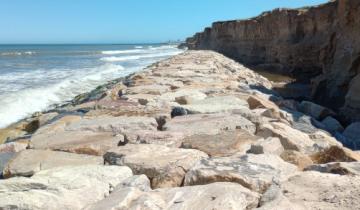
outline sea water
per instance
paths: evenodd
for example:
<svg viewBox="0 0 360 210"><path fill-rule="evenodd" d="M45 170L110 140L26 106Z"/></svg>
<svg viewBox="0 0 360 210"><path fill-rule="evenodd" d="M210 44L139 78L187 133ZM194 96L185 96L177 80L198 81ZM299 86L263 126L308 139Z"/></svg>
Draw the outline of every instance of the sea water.
<svg viewBox="0 0 360 210"><path fill-rule="evenodd" d="M29 116L35 112L42 111L50 108L54 105L64 103L70 100L77 95L89 91L110 80L125 76L140 70L149 65L160 60L164 59L183 52L173 45L152 44L154 45L0 45L0 128L5 127L12 123Z"/></svg>

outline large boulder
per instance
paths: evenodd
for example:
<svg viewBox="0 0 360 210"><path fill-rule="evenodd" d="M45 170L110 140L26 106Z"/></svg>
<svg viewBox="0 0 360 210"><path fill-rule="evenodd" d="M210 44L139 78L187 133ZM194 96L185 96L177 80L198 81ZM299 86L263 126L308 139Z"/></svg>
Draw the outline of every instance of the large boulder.
<svg viewBox="0 0 360 210"><path fill-rule="evenodd" d="M195 89L188 88L184 89L186 88L182 89L180 89L173 92L170 92L162 94L159 98L161 100L165 100L171 102L177 101L179 104L187 104L197 100L202 100L206 98L207 96L207 95L200 91Z"/></svg>
<svg viewBox="0 0 360 210"><path fill-rule="evenodd" d="M3 171L3 177L20 176L31 176L35 173L40 171L63 166L73 166L93 164L94 165L103 165L103 159L102 157L74 154L62 152L43 150L25 150L15 155L9 162L8 162Z"/></svg>
<svg viewBox="0 0 360 210"><path fill-rule="evenodd" d="M261 125L256 134L265 138L271 137L275 137L279 138L285 150L294 150L304 152L309 152L309 153L313 152L314 148L314 143L307 134L293 128L286 124L277 122Z"/></svg>
<svg viewBox="0 0 360 210"><path fill-rule="evenodd" d="M196 185L217 182L233 182L238 183L251 190L262 193L270 186L273 181L285 179L288 176L296 172L297 168L293 165L285 162L280 158L278 156L266 154L258 155L249 154L241 156L221 157L203 159L188 171L185 177L184 184L187 185Z"/></svg>
<svg viewBox="0 0 360 210"><path fill-rule="evenodd" d="M332 116L336 114L331 110L327 108L309 101L302 101L299 106L299 110L302 112L311 116L318 120L321 120L329 116Z"/></svg>
<svg viewBox="0 0 360 210"><path fill-rule="evenodd" d="M183 134L184 133L179 132L165 131L157 131L143 130L140 130L136 131L126 131L122 134L124 134L125 142L131 143L134 144L155 144L162 145L170 147L180 147L185 138Z"/></svg>
<svg viewBox="0 0 360 210"><path fill-rule="evenodd" d="M98 116L100 117L88 118L84 118L78 121L67 125L65 128L66 131L83 131L104 132L108 132L119 133L130 130L157 130L158 125L155 118L147 117L138 117L132 116L128 117L124 116L117 117L107 116Z"/></svg>
<svg viewBox="0 0 360 210"><path fill-rule="evenodd" d="M276 209L286 210L291 209L303 209L336 210L338 209L351 210L360 206L360 200L358 195L360 194L360 176L343 176L325 173L321 173L312 171L310 172L303 172L291 177L287 181L280 183L280 189L273 193L275 198L280 197L283 202L288 202L288 207L286 208L275 208ZM272 201L270 200L267 202L259 204L265 207L267 203L270 207L272 202L279 203L279 200L275 199ZM273 208L262 208L265 209L275 209Z"/></svg>
<svg viewBox="0 0 360 210"><path fill-rule="evenodd" d="M260 195L247 189L236 183L212 183L212 184L196 186L190 186L175 188L169 188L159 189L147 192L143 192L136 188L121 188L103 200L85 209L92 210L134 209L171 209L175 210L188 209L194 209L211 210L215 209L230 210L244 210L256 208L260 199Z"/></svg>
<svg viewBox="0 0 360 210"><path fill-rule="evenodd" d="M124 165L129 167L133 170L134 174L144 174L148 176L154 188L167 187L173 187L181 185L186 172L199 160L208 156L204 153L197 150L188 149L170 148L165 146L149 144L127 144L127 145L115 148L107 152L104 157L106 163L114 165Z"/></svg>
<svg viewBox="0 0 360 210"><path fill-rule="evenodd" d="M305 133L310 134L314 133L322 129L324 130L327 128L322 123L312 117L300 112L286 108L282 108L280 112L281 116L289 122L293 128Z"/></svg>
<svg viewBox="0 0 360 210"><path fill-rule="evenodd" d="M221 133L214 135L207 135L205 134L195 135L187 137L183 140L182 147L185 148L197 149L206 153L210 156L213 157L226 156L230 156L236 153L245 153L249 149L251 144L255 142L259 138L243 130L236 130L232 131L225 131Z"/></svg>
<svg viewBox="0 0 360 210"><path fill-rule="evenodd" d="M74 121L73 117L64 122L63 118L39 129L31 138L31 144L34 149L50 149L82 154L97 155L103 155L107 150L120 144L125 144L124 133L127 132L135 132L141 130L157 131L158 124L155 118L147 117L123 117L101 116L90 118L82 118L76 117Z"/></svg>
<svg viewBox="0 0 360 210"><path fill-rule="evenodd" d="M124 136L120 135L116 135L111 132L104 132L82 131L65 131L61 132L51 132L47 133L35 134L31 139L31 147L35 149L48 149L69 152L73 153L93 155L102 156L109 149L117 146L121 143L125 141Z"/></svg>
<svg viewBox="0 0 360 210"><path fill-rule="evenodd" d="M30 178L22 177L17 177L4 180L0 180L0 209L42 209L46 210L51 209L82 209L105 198L113 188L124 180L132 176L132 172L128 167L112 166L88 165L84 166L69 166L56 168L48 170L40 171Z"/></svg>
<svg viewBox="0 0 360 210"><path fill-rule="evenodd" d="M168 131L181 132L186 136L206 134L209 135L215 135L220 133L226 130L231 130L242 129L247 131L252 134L255 134L256 127L253 123L248 120L240 115L236 114L198 114L194 115L187 115L174 118L168 122L164 125L163 129Z"/></svg>
<svg viewBox="0 0 360 210"><path fill-rule="evenodd" d="M326 117L321 123L324 124L327 130L332 133L340 132L340 133L344 131L344 128L337 120L330 116Z"/></svg>
<svg viewBox="0 0 360 210"><path fill-rule="evenodd" d="M248 105L246 101L241 99L234 96L218 96L216 97L209 97L205 99L201 100L194 101L191 103L187 105L183 105L181 106L189 112L187 113L194 114L208 114L213 113L230 112L235 109L248 109Z"/></svg>
<svg viewBox="0 0 360 210"><path fill-rule="evenodd" d="M345 130L343 133L343 134L347 139L348 144L354 149L359 149L360 147L360 122L357 122L350 124Z"/></svg>
<svg viewBox="0 0 360 210"><path fill-rule="evenodd" d="M269 138L258 140L258 141L253 143L250 148L247 152L249 153L256 154L269 154L280 155L284 150L284 149L279 138L277 138L269 137Z"/></svg>

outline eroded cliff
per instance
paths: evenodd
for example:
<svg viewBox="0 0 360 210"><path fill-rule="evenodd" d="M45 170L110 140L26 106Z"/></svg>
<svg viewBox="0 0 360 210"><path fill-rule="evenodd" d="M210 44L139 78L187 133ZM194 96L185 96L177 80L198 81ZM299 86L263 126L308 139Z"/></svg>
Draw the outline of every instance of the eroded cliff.
<svg viewBox="0 0 360 210"><path fill-rule="evenodd" d="M245 64L265 70L290 74L302 80L312 81L312 98L317 102L335 109L339 109L346 118L352 121L360 120L360 78L358 74L360 67L360 0L336 0L320 6L297 9L277 9L271 12L266 12L255 18L244 20L239 20L213 23L212 28L206 28L204 32L198 33L193 37L187 39L187 44L190 49L207 49L214 50Z"/></svg>

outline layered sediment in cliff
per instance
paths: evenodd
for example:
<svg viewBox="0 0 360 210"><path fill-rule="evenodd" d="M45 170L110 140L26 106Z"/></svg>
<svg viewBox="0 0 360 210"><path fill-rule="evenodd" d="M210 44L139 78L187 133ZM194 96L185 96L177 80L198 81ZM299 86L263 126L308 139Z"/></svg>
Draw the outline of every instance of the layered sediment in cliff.
<svg viewBox="0 0 360 210"><path fill-rule="evenodd" d="M360 120L360 77L358 73L360 69L360 0L337 0L318 6L299 9L277 9L271 12L267 12L255 18L244 20L217 22L213 24L211 28L206 28L204 32L198 33L193 37L187 39L187 44L190 49L207 49L214 50L245 64L271 71L291 74L299 79L312 81L312 90L311 97L317 102L335 109L342 109L342 114L350 120L355 121Z"/></svg>

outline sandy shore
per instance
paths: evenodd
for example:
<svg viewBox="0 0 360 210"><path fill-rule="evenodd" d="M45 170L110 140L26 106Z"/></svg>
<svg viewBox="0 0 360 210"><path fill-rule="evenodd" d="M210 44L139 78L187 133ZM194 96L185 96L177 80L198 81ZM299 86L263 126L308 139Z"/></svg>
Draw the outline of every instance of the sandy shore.
<svg viewBox="0 0 360 210"><path fill-rule="evenodd" d="M5 143L0 145L0 168L3 178L0 182L0 208L25 209L340 209L352 209L360 204L360 164L360 154L346 148L331 135L331 130L342 129L335 123L326 124L324 119L330 119L333 113L325 108L310 102L299 102L284 99L272 89L272 83L253 71L217 53L210 51L187 51L181 54L154 64L140 72L111 82L89 93L78 96L70 103L46 113L40 113L0 131L0 136Z"/></svg>

